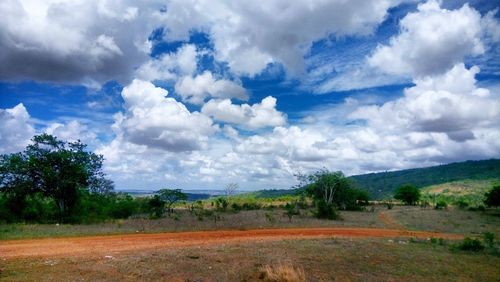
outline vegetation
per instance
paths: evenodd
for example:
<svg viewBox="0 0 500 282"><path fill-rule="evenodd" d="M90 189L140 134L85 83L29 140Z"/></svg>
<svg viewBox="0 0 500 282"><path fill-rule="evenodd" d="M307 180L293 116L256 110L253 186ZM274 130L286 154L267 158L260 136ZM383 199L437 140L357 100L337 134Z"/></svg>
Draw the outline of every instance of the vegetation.
<svg viewBox="0 0 500 282"><path fill-rule="evenodd" d="M354 180L359 187L367 190L372 198L381 199L388 196L398 187L407 183L411 183L418 188L455 181L466 180L483 180L499 178L500 172L500 159L489 159L491 160L469 161L429 167L388 172L374 173L353 176L349 177Z"/></svg>
<svg viewBox="0 0 500 282"><path fill-rule="evenodd" d="M492 207L496 207L500 206L500 185L495 185L490 191L485 194L485 198L484 203L488 206Z"/></svg>
<svg viewBox="0 0 500 282"><path fill-rule="evenodd" d="M102 165L103 157L85 150L86 145L80 142L68 142L60 141L56 137L46 134L34 136L31 144L22 152L0 156L0 201L2 213L1 219L8 221L30 220L39 221L79 222L85 221L89 214L102 212L108 208L96 207L95 202L107 203L116 202L116 196L111 196L113 188L113 183L107 179L102 171ZM110 199L102 200L108 194Z"/></svg>
<svg viewBox="0 0 500 282"><path fill-rule="evenodd" d="M395 191L394 196L395 199L400 200L407 205L414 205L419 201L421 194L420 195L420 190L414 186L410 184L406 184L401 186Z"/></svg>
<svg viewBox="0 0 500 282"><path fill-rule="evenodd" d="M160 199L165 203L164 205L167 209L167 211L169 214L173 212L173 205L180 201L186 201L189 197L179 189L162 189L156 192Z"/></svg>
<svg viewBox="0 0 500 282"><path fill-rule="evenodd" d="M300 181L300 185L313 200L316 207L316 216L319 218L336 219L338 218L337 209L348 210L359 210L364 205L368 203L368 195L365 191L354 188L351 180L345 177L342 172L331 172L325 169L323 169L309 175L297 175Z"/></svg>

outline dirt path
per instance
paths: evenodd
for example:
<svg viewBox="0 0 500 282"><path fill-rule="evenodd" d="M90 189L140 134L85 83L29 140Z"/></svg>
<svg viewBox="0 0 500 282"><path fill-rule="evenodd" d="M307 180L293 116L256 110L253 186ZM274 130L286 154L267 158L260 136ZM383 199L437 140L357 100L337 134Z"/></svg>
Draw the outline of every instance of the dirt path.
<svg viewBox="0 0 500 282"><path fill-rule="evenodd" d="M119 252L176 248L189 246L212 245L254 241L266 241L288 239L298 239L344 237L351 238L374 237L399 238L403 237L426 238L432 237L450 239L461 239L462 235L428 232L412 232L400 230L359 228L292 228L290 229L262 229L239 231L210 231L171 233L139 234L61 238L0 241L0 259L38 257L73 256L98 256L113 255Z"/></svg>
<svg viewBox="0 0 500 282"><path fill-rule="evenodd" d="M397 222L390 214L390 212L385 212L383 211L379 213L379 219L385 224L387 228L391 229L402 230L406 230L406 228Z"/></svg>

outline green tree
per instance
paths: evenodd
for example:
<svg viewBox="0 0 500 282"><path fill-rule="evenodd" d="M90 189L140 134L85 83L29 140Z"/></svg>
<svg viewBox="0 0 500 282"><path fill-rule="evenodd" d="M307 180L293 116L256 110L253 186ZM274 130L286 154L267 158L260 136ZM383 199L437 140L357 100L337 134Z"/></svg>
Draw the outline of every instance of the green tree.
<svg viewBox="0 0 500 282"><path fill-rule="evenodd" d="M485 198L484 202L487 206L492 207L496 207L500 206L500 185L497 185L493 187L489 192L485 193Z"/></svg>
<svg viewBox="0 0 500 282"><path fill-rule="evenodd" d="M153 197L149 199L148 204L150 212L150 215L155 218L159 218L163 216L165 207L165 201L162 200L159 195L154 195Z"/></svg>
<svg viewBox="0 0 500 282"><path fill-rule="evenodd" d="M409 205L414 205L419 201L421 194L419 189L414 186L410 184L405 184L396 189L394 196L395 199L400 200L406 204Z"/></svg>
<svg viewBox="0 0 500 282"><path fill-rule="evenodd" d="M187 200L188 198L187 194L183 193L180 189L162 189L156 192L160 199L165 202L166 207L169 214L173 211L172 207L176 202L183 201Z"/></svg>
<svg viewBox="0 0 500 282"><path fill-rule="evenodd" d="M317 217L324 218L333 219L337 218L336 209L341 209L345 210L350 209L359 209L360 205L368 201L368 194L362 190L356 189L352 181L344 176L344 175L341 171L333 172L323 169L309 175L298 175L300 182L299 186L306 190L307 194L313 198L317 209Z"/></svg>
<svg viewBox="0 0 500 282"><path fill-rule="evenodd" d="M4 192L15 214L22 214L21 210L26 208L28 196L37 195L53 199L57 208L57 214L60 221L64 222L71 221L78 211L78 205L82 192L99 193L104 194L113 190L113 183L105 178L102 168L103 156L85 150L86 145L79 141L73 142L64 142L51 135L43 134L34 137L31 142L23 152L0 156L0 191Z"/></svg>

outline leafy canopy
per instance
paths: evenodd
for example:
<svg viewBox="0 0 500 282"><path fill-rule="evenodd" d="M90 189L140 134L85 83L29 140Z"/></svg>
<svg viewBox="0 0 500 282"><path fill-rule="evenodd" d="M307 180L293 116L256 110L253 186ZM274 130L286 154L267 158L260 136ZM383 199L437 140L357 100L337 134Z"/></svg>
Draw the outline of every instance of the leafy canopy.
<svg viewBox="0 0 500 282"><path fill-rule="evenodd" d="M100 194L105 194L113 191L113 182L105 178L102 168L103 156L85 150L86 145L79 141L73 142L64 142L49 134L42 134L33 137L31 144L22 152L0 156L0 191L6 195L14 214L19 214L26 206L29 200L37 195L52 199L57 208L57 213L60 220L68 221L77 209L82 193L86 192Z"/></svg>
<svg viewBox="0 0 500 282"><path fill-rule="evenodd" d="M413 205L417 202L418 202L421 196L420 190L414 186L410 184L405 184L396 189L394 196L395 199L400 200L406 204L409 205Z"/></svg>

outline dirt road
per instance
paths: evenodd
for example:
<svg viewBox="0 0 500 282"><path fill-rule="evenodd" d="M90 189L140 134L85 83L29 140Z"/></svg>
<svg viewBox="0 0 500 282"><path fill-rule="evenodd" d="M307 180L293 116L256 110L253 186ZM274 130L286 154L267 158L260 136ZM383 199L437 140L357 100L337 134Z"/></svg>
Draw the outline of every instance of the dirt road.
<svg viewBox="0 0 500 282"><path fill-rule="evenodd" d="M290 239L330 238L334 237L353 238L378 238L382 237L389 238L430 238L461 239L462 235L427 232L421 232L390 229L350 228L293 228L289 229L267 229L245 230L217 231L184 232L176 233L134 234L80 237L21 240L0 241L0 259L38 257L71 256L105 256L127 251L164 249L191 246L211 245L255 241L266 241Z"/></svg>

